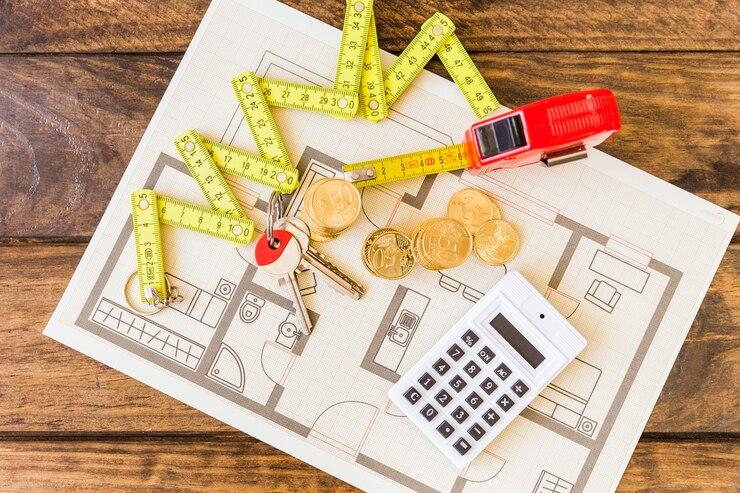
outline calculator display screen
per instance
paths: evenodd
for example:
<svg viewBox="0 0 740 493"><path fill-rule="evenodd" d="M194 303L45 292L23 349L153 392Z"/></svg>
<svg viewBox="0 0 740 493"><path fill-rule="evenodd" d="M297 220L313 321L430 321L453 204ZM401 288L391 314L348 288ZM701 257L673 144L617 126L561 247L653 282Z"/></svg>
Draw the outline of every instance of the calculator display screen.
<svg viewBox="0 0 740 493"><path fill-rule="evenodd" d="M531 366L535 369L546 359L535 347L503 314L500 313L491 320L490 324L513 349Z"/></svg>

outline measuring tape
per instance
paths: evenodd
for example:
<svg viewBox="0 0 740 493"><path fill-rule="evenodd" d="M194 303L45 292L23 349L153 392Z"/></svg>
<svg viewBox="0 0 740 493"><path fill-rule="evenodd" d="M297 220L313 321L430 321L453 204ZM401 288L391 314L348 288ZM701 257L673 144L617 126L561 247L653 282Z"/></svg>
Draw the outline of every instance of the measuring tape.
<svg viewBox="0 0 740 493"><path fill-rule="evenodd" d="M156 196L156 205L159 221L164 224L184 228L241 245L247 245L254 236L254 224L251 220L233 217L199 205L187 203L176 199L162 196Z"/></svg>
<svg viewBox="0 0 740 493"><path fill-rule="evenodd" d="M452 33L443 43L437 54L454 81L463 94L478 118L482 118L498 108L500 104L478 69L463 46L457 35Z"/></svg>
<svg viewBox="0 0 740 493"><path fill-rule="evenodd" d="M465 149L465 144L444 147L347 165L343 168L345 180L353 183L359 188L414 178L426 175L469 168L469 164Z"/></svg>
<svg viewBox="0 0 740 493"><path fill-rule="evenodd" d="M385 94L387 103L390 107L409 86L422 71L426 65L439 50L446 39L455 32L455 27L451 20L442 14L437 12L423 24L420 31L394 62L386 71L384 77Z"/></svg>
<svg viewBox="0 0 740 493"><path fill-rule="evenodd" d="M155 192L151 190L137 190L131 194L131 205L133 229L135 245L140 296L142 302L152 305L160 303L165 303L169 296L164 268L164 260L160 227L157 209L157 198Z"/></svg>
<svg viewBox="0 0 740 493"><path fill-rule="evenodd" d="M222 143L215 142L200 135L204 147L208 152L219 169L225 173L243 177L271 188L283 194L290 194L298 187L299 183L297 169L290 165L267 160L261 157Z"/></svg>
<svg viewBox="0 0 740 493"><path fill-rule="evenodd" d="M371 20L373 16L373 0L347 0L336 74L334 85L335 89L342 89L355 93L359 93L362 75L364 57L370 29Z"/></svg>
<svg viewBox="0 0 740 493"><path fill-rule="evenodd" d="M199 135L192 129L177 138L174 142L175 146L190 172L211 206L222 213L239 218L247 218L234 194L209 153L206 149Z"/></svg>

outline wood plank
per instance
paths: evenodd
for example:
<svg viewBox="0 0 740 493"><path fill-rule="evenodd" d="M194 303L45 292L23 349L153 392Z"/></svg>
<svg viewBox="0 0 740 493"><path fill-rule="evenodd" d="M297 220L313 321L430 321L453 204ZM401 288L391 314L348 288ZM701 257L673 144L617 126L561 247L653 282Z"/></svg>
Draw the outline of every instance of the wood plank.
<svg viewBox="0 0 740 493"><path fill-rule="evenodd" d="M0 484L4 490L63 491L135 491L159 489L186 491L308 491L348 492L357 490L337 479L265 444L245 436L222 438L163 439L139 441L111 441L99 440L0 442ZM737 442L647 441L638 444L618 490L623 493L642 491L696 491L735 492L740 476L737 461L739 450Z"/></svg>
<svg viewBox="0 0 740 493"><path fill-rule="evenodd" d="M41 331L63 291L84 249L84 245L28 245L0 245L0 318L3 322L3 353L0 364L0 435L11 433L149 433L226 432L232 429L142 384L42 336ZM740 245L733 244L723 262L673 369L647 427L647 432L737 432L740 428L740 400L733 386L726 383L740 379L738 359L738 316L740 304Z"/></svg>
<svg viewBox="0 0 740 493"><path fill-rule="evenodd" d="M738 37L738 2L734 0L675 1L668 3L657 0L623 0L616 4L607 0L591 1L586 9L578 0L535 0L495 3L477 0L437 0L430 2L403 0L377 1L376 10L381 47L390 51L402 51L424 21L438 9L452 19L466 46L473 51L558 51L683 50L724 50L740 48ZM0 2L0 51L7 53L77 52L181 52L186 48L208 4L208 0L166 0L155 2L143 0L113 0L103 3L92 0L41 2L30 0ZM341 29L345 2L341 0L288 0L285 3Z"/></svg>
<svg viewBox="0 0 740 493"><path fill-rule="evenodd" d="M0 209L0 237L54 237L89 238L96 225L180 58L173 56L83 56L47 57L0 57L0 158L5 176L13 178L0 182L3 205ZM623 131L602 146L605 151L724 207L740 211L740 176L736 169L736 129L740 124L740 101L737 96L739 54L722 53L604 54L585 53L535 54L503 53L475 55L475 59L502 102L513 107L543 97L589 87L609 86L617 93L623 116ZM437 62L431 67L441 74L442 66Z"/></svg>

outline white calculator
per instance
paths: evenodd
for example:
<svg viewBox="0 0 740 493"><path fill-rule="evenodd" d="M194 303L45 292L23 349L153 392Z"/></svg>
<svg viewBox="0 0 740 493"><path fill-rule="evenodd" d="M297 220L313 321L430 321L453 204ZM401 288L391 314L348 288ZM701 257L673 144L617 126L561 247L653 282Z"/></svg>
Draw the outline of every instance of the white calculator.
<svg viewBox="0 0 740 493"><path fill-rule="evenodd" d="M553 378L585 348L587 342L566 319L518 272L509 272L449 330L389 391L390 398L435 444L458 468L465 467L512 421Z"/></svg>

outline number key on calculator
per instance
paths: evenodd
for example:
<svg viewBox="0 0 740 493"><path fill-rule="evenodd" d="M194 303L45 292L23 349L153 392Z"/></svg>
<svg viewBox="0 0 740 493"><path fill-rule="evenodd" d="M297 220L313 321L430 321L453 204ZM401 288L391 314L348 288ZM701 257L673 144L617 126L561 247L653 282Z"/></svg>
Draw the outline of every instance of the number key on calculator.
<svg viewBox="0 0 740 493"><path fill-rule="evenodd" d="M505 276L414 365L389 391L390 398L459 469L467 466L586 345L585 339L516 271Z"/></svg>

